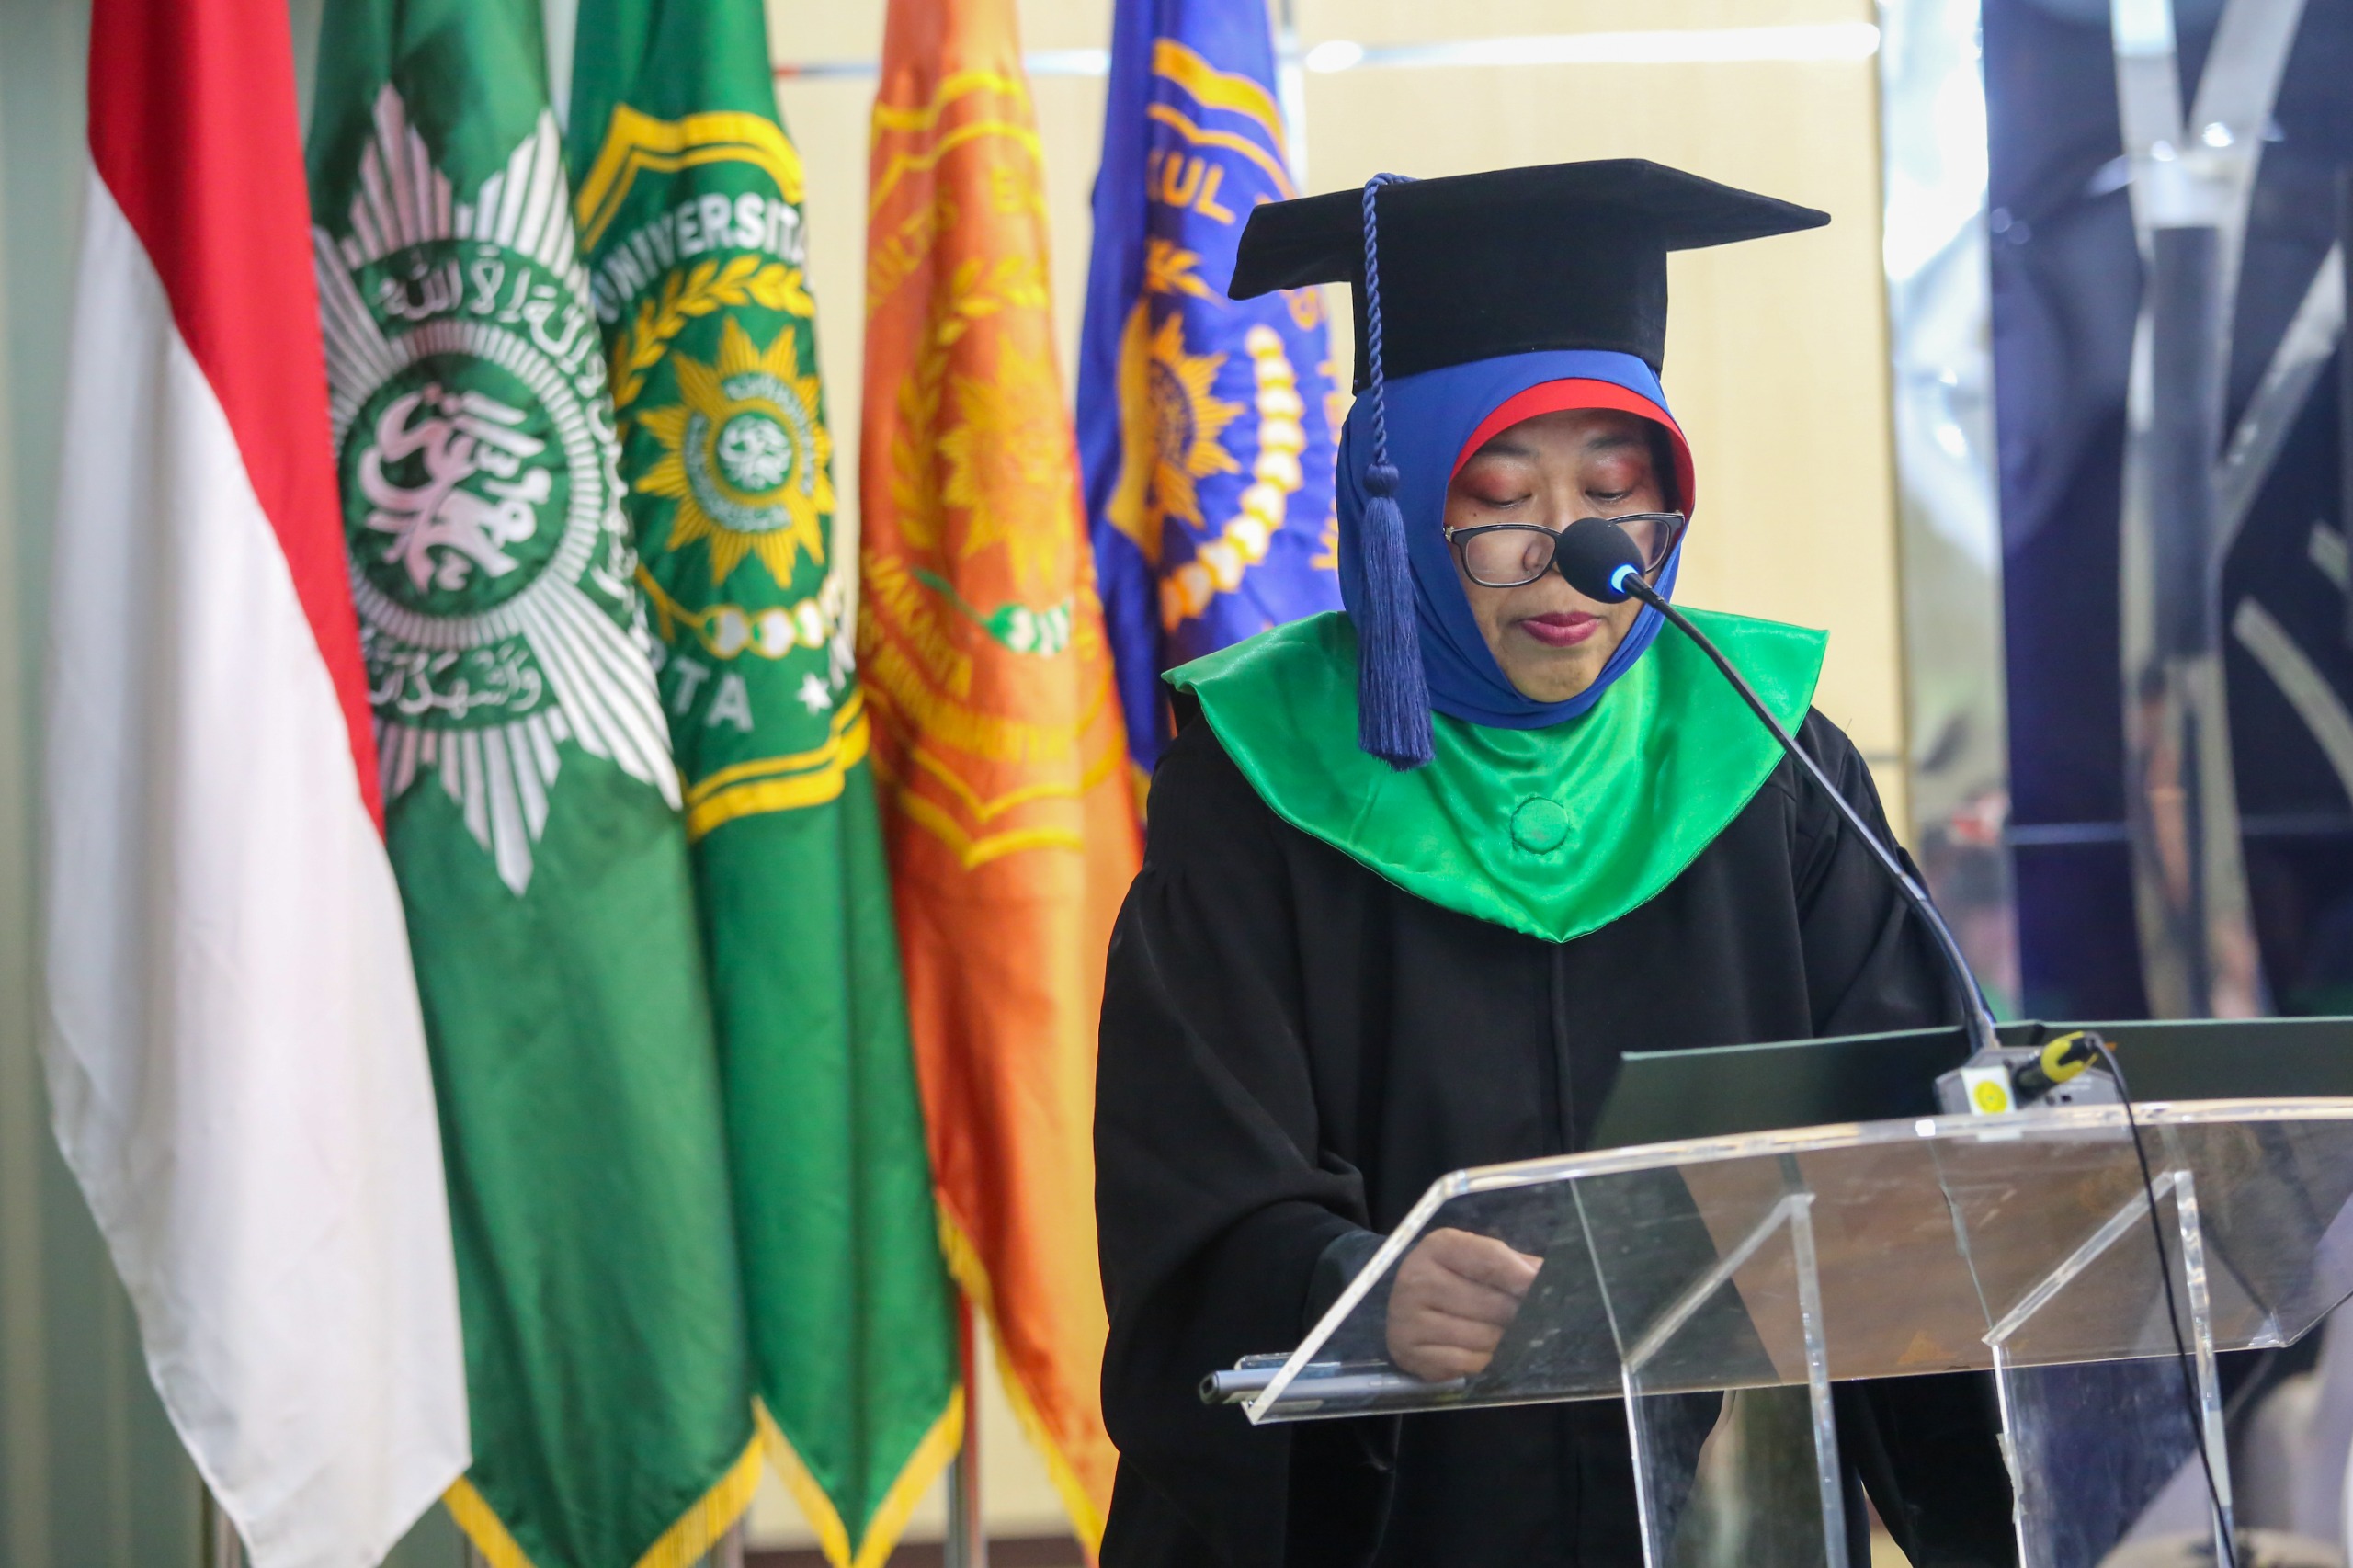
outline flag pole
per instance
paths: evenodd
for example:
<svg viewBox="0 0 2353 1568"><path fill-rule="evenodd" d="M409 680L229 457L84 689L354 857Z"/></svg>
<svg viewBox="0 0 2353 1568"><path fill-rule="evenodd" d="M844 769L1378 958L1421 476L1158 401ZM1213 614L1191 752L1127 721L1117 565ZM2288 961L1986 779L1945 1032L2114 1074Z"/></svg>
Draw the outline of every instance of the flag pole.
<svg viewBox="0 0 2353 1568"><path fill-rule="evenodd" d="M1299 0L1279 0L1275 19L1278 102L1282 112L1290 172L1299 189L1308 188L1304 53L1302 48L1297 12Z"/></svg>
<svg viewBox="0 0 2353 1568"><path fill-rule="evenodd" d="M979 1410L980 1392L976 1364L973 1318L970 1300L959 1294L957 1313L960 1361L965 1391L965 1416L960 1449L949 1471L949 1513L943 1568L987 1568L988 1546L980 1490Z"/></svg>
<svg viewBox="0 0 2353 1568"><path fill-rule="evenodd" d="M207 1488L203 1494L204 1562L207 1568L245 1568L245 1560L241 1539L233 1522Z"/></svg>

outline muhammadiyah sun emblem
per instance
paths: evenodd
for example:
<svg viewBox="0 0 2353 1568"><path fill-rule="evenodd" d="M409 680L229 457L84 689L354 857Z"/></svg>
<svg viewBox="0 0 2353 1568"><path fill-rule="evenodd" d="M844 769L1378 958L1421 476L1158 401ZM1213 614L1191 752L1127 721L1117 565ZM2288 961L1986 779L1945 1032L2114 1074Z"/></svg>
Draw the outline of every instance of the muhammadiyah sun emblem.
<svg viewBox="0 0 2353 1568"><path fill-rule="evenodd" d="M1199 494L1199 480L1237 471L1238 464L1224 444L1225 428L1244 412L1242 404L1214 396L1211 391L1227 355L1189 353L1185 345L1183 313L1172 311L1153 327L1149 295L1135 304L1123 335L1119 383L1123 417L1122 466L1118 485L1107 506L1108 517L1156 565L1162 557L1164 528L1172 518L1198 531L1207 525Z"/></svg>
<svg viewBox="0 0 2353 1568"><path fill-rule="evenodd" d="M1243 411L1240 404L1211 396L1211 388L1226 358L1225 354L1194 355L1184 349L1182 314L1171 313L1153 335L1148 362L1155 438L1151 444L1153 506L1164 516L1175 516L1198 529L1204 522L1196 481L1212 474L1235 472L1239 466L1220 441L1225 427Z"/></svg>
<svg viewBox="0 0 2353 1568"><path fill-rule="evenodd" d="M823 526L836 504L830 473L833 443L821 417L819 377L799 371L797 333L788 323L763 352L732 316L724 322L716 363L708 366L675 350L670 357L683 402L639 415L638 422L659 441L665 452L634 481L638 491L678 501L666 545L672 551L708 540L712 585L724 581L749 553L758 556L779 588L790 586L799 555L824 562Z"/></svg>
<svg viewBox="0 0 2353 1568"><path fill-rule="evenodd" d="M620 478L602 347L574 243L558 136L549 115L467 199L460 199L389 85L375 103L375 134L362 150L345 234L313 231L353 590L388 803L434 776L512 892L526 892L567 746L608 759L676 806L680 790L654 683Z"/></svg>
<svg viewBox="0 0 2353 1568"><path fill-rule="evenodd" d="M1238 591L1248 570L1267 558L1275 535L1287 526L1290 499L1302 485L1306 409L1283 335L1265 321L1255 322L1244 335L1254 395L1250 404L1218 397L1212 391L1230 357L1224 352L1193 353L1186 347L1186 298L1215 299L1197 272L1198 255L1156 236L1148 242L1143 287L1123 329L1116 385L1120 414L1120 464L1115 487L1104 504L1105 519L1133 541L1146 562L1160 574L1160 621L1166 633L1205 612L1219 596ZM1204 482L1243 472L1243 454L1249 458L1248 479L1236 495L1221 487L1216 517L1203 499Z"/></svg>

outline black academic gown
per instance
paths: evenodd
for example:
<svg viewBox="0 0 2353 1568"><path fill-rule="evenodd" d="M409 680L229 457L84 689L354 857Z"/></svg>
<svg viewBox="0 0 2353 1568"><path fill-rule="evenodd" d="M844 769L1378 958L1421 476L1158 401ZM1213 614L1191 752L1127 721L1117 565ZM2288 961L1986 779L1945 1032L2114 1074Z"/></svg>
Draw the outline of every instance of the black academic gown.
<svg viewBox="0 0 2353 1568"><path fill-rule="evenodd" d="M1102 1558L1105 1567L1632 1568L1642 1560L1622 1404L1612 1401L1250 1427L1237 1409L1200 1404L1199 1381L1247 1353L1289 1349L1331 1297L1324 1254L1344 1238L1392 1229L1434 1178L1461 1168L1583 1148L1623 1052L1876 1031L1950 1021L1957 1010L1925 931L1828 802L1785 760L1727 829L1661 894L1593 935L1554 945L1421 901L1274 814L1197 716L1175 737L1152 782L1146 857L1112 937L1102 1028L1096 1139L1102 1263L1110 1322L1102 1395L1120 1461ZM1918 1567L2009 1562L2009 1507L1986 1380L1967 1374L1839 1388L1842 1450ZM1870 823L1886 831L1870 775L1847 737L1816 712L1799 738Z"/></svg>

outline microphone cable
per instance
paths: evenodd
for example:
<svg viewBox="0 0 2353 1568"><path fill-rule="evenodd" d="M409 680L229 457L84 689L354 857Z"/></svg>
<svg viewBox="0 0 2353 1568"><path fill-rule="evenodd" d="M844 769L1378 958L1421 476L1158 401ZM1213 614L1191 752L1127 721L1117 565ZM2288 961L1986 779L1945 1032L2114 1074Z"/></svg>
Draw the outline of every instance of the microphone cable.
<svg viewBox="0 0 2353 1568"><path fill-rule="evenodd" d="M2170 1333L2217 1539L2222 1548L2223 1568L2237 1568L2237 1547L2234 1513L2224 1506L2212 1458L2202 1398L2198 1392L2192 1356L2183 1332L2163 1224L2158 1215L2153 1172L2124 1074L2107 1041L2096 1033L2086 1037L2101 1057L2115 1082L2143 1184L2153 1243L2156 1254Z"/></svg>

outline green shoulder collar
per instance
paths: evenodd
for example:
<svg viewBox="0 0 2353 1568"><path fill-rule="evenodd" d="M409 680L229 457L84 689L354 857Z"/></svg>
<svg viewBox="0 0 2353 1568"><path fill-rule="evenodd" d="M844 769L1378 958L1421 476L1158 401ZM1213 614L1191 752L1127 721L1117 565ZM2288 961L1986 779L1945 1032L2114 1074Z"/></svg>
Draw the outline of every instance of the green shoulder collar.
<svg viewBox="0 0 2353 1568"><path fill-rule="evenodd" d="M1425 901L1539 937L1561 943L1605 926L1657 894L1733 822L1779 762L1778 744L1704 656L1675 629L1665 628L1643 657L1582 718L1540 730L1492 729L1438 715L1433 764L1404 774L1358 750L1356 632L1345 614L1331 612L1279 627L1172 671L1164 678L1199 699L1206 721L1256 792L1278 815ZM1740 667L1776 715L1794 731L1809 707L1821 669L1825 633L1749 618L1694 610L1687 612Z"/></svg>

